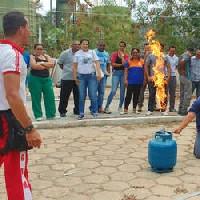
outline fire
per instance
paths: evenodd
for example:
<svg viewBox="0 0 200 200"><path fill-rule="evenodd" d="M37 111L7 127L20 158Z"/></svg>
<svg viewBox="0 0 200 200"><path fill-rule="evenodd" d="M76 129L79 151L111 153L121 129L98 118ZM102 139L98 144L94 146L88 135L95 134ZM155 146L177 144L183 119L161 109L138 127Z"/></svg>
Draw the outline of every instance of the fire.
<svg viewBox="0 0 200 200"><path fill-rule="evenodd" d="M156 63L154 67L153 68L154 73L153 80L154 84L156 88L156 97L157 103L158 103L161 110L164 110L166 107L165 99L166 99L165 89L165 85L164 62L164 53L160 51L161 47L159 41L155 40L154 41L155 33L153 30L149 30L146 34L146 37L149 43L151 50L152 54L156 56Z"/></svg>

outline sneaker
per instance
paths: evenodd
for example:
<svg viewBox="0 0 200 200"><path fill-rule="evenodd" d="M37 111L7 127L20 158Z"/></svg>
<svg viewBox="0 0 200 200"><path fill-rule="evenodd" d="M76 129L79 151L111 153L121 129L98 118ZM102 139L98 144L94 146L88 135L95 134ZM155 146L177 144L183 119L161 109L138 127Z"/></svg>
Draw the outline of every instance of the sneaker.
<svg viewBox="0 0 200 200"><path fill-rule="evenodd" d="M37 116L36 121L42 121L43 119L43 117L38 117Z"/></svg>
<svg viewBox="0 0 200 200"><path fill-rule="evenodd" d="M66 117L66 113L60 113L60 116L61 118Z"/></svg>
<svg viewBox="0 0 200 200"><path fill-rule="evenodd" d="M104 110L101 108L99 108L98 111L98 113L104 113Z"/></svg>
<svg viewBox="0 0 200 200"><path fill-rule="evenodd" d="M92 117L96 119L98 115L97 113L93 113L92 115L94 116Z"/></svg>
<svg viewBox="0 0 200 200"><path fill-rule="evenodd" d="M188 113L189 112L185 112L179 111L178 114L182 116L186 116Z"/></svg>
<svg viewBox="0 0 200 200"><path fill-rule="evenodd" d="M176 109L172 108L174 109L169 109L169 112L177 112Z"/></svg>
<svg viewBox="0 0 200 200"><path fill-rule="evenodd" d="M124 109L124 111L122 111L121 110L120 115L128 114L128 109Z"/></svg>
<svg viewBox="0 0 200 200"><path fill-rule="evenodd" d="M80 120L84 119L84 115L79 115L78 118L78 120Z"/></svg>
<svg viewBox="0 0 200 200"><path fill-rule="evenodd" d="M119 106L118 111L119 113L123 111L121 106L120 108Z"/></svg>
<svg viewBox="0 0 200 200"><path fill-rule="evenodd" d="M146 116L149 116L153 114L153 112L149 111L147 111Z"/></svg>
<svg viewBox="0 0 200 200"><path fill-rule="evenodd" d="M105 108L104 111L104 113L109 114L113 113L108 109L110 108Z"/></svg>
<svg viewBox="0 0 200 200"><path fill-rule="evenodd" d="M58 117L55 116L53 117L49 117L45 119L49 120L54 120Z"/></svg>
<svg viewBox="0 0 200 200"><path fill-rule="evenodd" d="M132 113L136 114L136 108L133 108Z"/></svg>
<svg viewBox="0 0 200 200"><path fill-rule="evenodd" d="M142 111L142 107L139 107L137 111L139 113L143 112Z"/></svg>
<svg viewBox="0 0 200 200"><path fill-rule="evenodd" d="M164 116L168 116L168 112L166 111L160 113Z"/></svg>

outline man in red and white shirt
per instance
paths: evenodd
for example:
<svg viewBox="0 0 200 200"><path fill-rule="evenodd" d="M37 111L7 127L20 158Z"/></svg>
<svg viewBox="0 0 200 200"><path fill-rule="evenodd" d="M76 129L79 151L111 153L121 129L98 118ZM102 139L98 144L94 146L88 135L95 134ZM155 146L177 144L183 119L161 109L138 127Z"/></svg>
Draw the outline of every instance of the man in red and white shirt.
<svg viewBox="0 0 200 200"><path fill-rule="evenodd" d="M0 40L0 117L0 166L4 163L4 169L6 188L7 190L8 200L32 200L31 188L28 179L28 171L27 167L28 161L28 155L27 150L36 147L40 147L42 141L39 134L33 126L30 118L27 113L25 106L25 82L27 71L27 67L22 56L23 52L23 46L28 44L28 39L30 34L27 21L25 18L23 13L19 12L8 12L3 18L3 25L5 40Z"/></svg>

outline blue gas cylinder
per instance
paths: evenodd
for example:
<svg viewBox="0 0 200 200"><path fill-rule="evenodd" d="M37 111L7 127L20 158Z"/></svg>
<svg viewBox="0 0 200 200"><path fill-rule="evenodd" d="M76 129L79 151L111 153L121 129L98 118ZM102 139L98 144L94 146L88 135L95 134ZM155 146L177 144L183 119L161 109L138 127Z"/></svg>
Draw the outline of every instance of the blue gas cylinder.
<svg viewBox="0 0 200 200"><path fill-rule="evenodd" d="M172 171L174 166L176 165L177 153L177 146L176 141L172 139L172 133L164 130L163 130L156 132L154 138L149 141L148 148L148 158L149 164L150 164L153 171L161 173L168 172Z"/></svg>

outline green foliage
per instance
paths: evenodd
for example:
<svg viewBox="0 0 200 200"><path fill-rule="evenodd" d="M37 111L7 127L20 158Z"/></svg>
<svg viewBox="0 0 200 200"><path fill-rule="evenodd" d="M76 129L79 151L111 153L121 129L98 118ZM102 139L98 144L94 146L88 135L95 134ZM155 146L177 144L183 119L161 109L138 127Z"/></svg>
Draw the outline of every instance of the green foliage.
<svg viewBox="0 0 200 200"><path fill-rule="evenodd" d="M51 25L50 18L50 13L42 20L43 38L45 45L53 56L57 56L65 48L67 48L73 39L79 39L86 38L90 40L90 48L95 48L98 41L102 39L106 41L107 49L110 52L115 51L118 47L119 40L123 40L127 42L128 52L133 47L137 47L142 48L145 42L145 33L152 27L157 33L157 38L167 46L176 45L179 55L189 46L197 47L197 44L200 43L199 39L200 29L200 0L143 0L143 2L138 3L136 7L122 7L116 6L116 0L106 0L104 6L97 6L90 9L86 9L79 4L78 9L74 14L74 21L69 17L69 13L63 15L62 20L58 27ZM135 1L128 0L129 5L130 3ZM134 9L132 12L132 18L130 8Z"/></svg>

